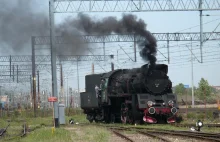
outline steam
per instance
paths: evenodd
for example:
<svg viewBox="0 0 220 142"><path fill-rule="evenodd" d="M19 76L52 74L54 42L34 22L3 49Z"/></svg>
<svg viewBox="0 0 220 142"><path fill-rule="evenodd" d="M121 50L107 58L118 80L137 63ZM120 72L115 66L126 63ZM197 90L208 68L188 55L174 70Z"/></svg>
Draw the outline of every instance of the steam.
<svg viewBox="0 0 220 142"><path fill-rule="evenodd" d="M156 61L156 40L149 31L146 30L146 23L142 20L131 14L123 14L121 19L117 20L117 18L112 16L104 18L100 20L96 20L84 14L78 14L76 18L68 18L61 24L56 26L56 35L60 35L72 44L66 45L57 45L57 53L60 55L65 55L82 54L87 51L88 44L83 44L82 45L83 41L78 35L86 34L103 35L115 33L116 34L135 34L143 37L147 40L143 44L138 46L141 48L140 56L145 60L148 61L153 65ZM6 54L11 50L16 53L26 54L26 52L31 53L30 40L32 36L40 36L49 35L49 26L48 13L44 13L37 11L36 5L32 1L26 0L1 0L0 4L3 8L0 8L0 37L1 53Z"/></svg>
<svg viewBox="0 0 220 142"><path fill-rule="evenodd" d="M0 29L1 33L0 34L1 52L6 52L11 50L8 49L12 49L15 53L31 51L30 45L31 41L31 36L38 35L46 35L49 28L48 25L48 20L45 14L35 11L33 6L32 6L30 1L26 0L18 0L14 1L8 0L1 0L0 5L2 6L0 10Z"/></svg>
<svg viewBox="0 0 220 142"><path fill-rule="evenodd" d="M28 0L1 0L0 3L1 6L0 11L0 50L2 54L27 54L31 54L31 36L41 36L50 35L49 29L48 10L44 13L39 11L38 7L35 2ZM73 40L72 37L69 45L57 45L57 55L64 55L83 54L86 50L86 44L78 44L82 43L82 39L75 37ZM69 30L69 33L79 34L79 32L73 28L63 26L65 27L62 28L66 28L65 31ZM43 54L49 54L50 52L49 50L38 50L36 54L39 54L39 51ZM70 38L70 36L66 33L65 37L68 41ZM64 29L57 27L56 28L60 28L59 31Z"/></svg>
<svg viewBox="0 0 220 142"><path fill-rule="evenodd" d="M156 40L152 34L148 31L146 29L146 24L143 20L139 19L139 21L136 16L131 14L123 14L121 19L117 21L116 17L112 17L112 16L104 18L101 20L95 20L95 18L92 18L87 15L83 14L78 14L77 18L76 19L72 19L68 18L64 23L59 26L58 31L60 34L66 37L71 37L71 35L75 32L70 33L72 30L79 31L82 33L86 34L105 35L114 33L117 34L135 34L143 37L147 40L146 41L138 46L141 48L140 55L145 61L150 61L150 64L155 64L156 60L156 46L157 48ZM69 27L67 28L61 28L63 27Z"/></svg>

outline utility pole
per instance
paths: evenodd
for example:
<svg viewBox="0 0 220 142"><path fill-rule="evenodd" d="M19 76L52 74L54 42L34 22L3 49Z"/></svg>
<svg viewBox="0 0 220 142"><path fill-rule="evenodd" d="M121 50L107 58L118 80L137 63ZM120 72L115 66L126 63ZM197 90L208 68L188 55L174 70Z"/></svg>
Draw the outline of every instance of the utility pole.
<svg viewBox="0 0 220 142"><path fill-rule="evenodd" d="M39 71L37 71L38 81L38 105L40 105L40 84Z"/></svg>
<svg viewBox="0 0 220 142"><path fill-rule="evenodd" d="M64 103L64 94L63 81L63 71L62 64L60 64L60 88L61 86L60 91L59 102Z"/></svg>
<svg viewBox="0 0 220 142"><path fill-rule="evenodd" d="M14 68L14 64L13 67L13 83L14 81L14 75L15 77Z"/></svg>
<svg viewBox="0 0 220 142"><path fill-rule="evenodd" d="M80 94L79 85L79 75L78 62L78 58L77 61L77 80L78 88L78 92L76 96L78 97L76 97L78 102L79 102L78 99L79 96L78 95Z"/></svg>
<svg viewBox="0 0 220 142"><path fill-rule="evenodd" d="M33 99L34 113L34 117L36 117L36 76L35 67L36 69L35 64L35 56L34 41L34 37L31 37L32 51L32 80L33 84L32 82L33 90Z"/></svg>
<svg viewBox="0 0 220 142"><path fill-rule="evenodd" d="M203 63L203 55L202 51L203 45L203 21L202 8L203 0L199 0L199 7L200 11L199 9L200 15L200 49L201 59L201 63Z"/></svg>
<svg viewBox="0 0 220 142"><path fill-rule="evenodd" d="M11 65L12 61L11 58L11 54L9 58L10 66L10 78L11 76Z"/></svg>
<svg viewBox="0 0 220 142"><path fill-rule="evenodd" d="M17 84L18 82L18 64L17 66Z"/></svg>
<svg viewBox="0 0 220 142"><path fill-rule="evenodd" d="M68 99L69 94L68 81L68 77L66 77L67 81L67 86L66 99L66 107L68 107L68 101L69 97Z"/></svg>
<svg viewBox="0 0 220 142"><path fill-rule="evenodd" d="M1 90L2 86L0 86L0 97L2 95Z"/></svg>
<svg viewBox="0 0 220 142"><path fill-rule="evenodd" d="M169 52L170 54L169 47L169 40L167 40L167 48L168 58L168 65L170 62L170 55ZM167 33L167 39L169 38L169 33Z"/></svg>
<svg viewBox="0 0 220 142"><path fill-rule="evenodd" d="M192 108L194 108L194 85L193 72L193 57L192 44L192 37L191 39L191 67L192 81Z"/></svg>
<svg viewBox="0 0 220 142"><path fill-rule="evenodd" d="M30 74L30 100L34 100L31 98L33 98L32 93L33 95L32 88L32 76ZM32 105L33 105L32 103L31 107L32 109Z"/></svg>
<svg viewBox="0 0 220 142"><path fill-rule="evenodd" d="M106 55L105 50L105 42L103 42L103 51L104 57L104 61L106 61L106 60L105 53Z"/></svg>
<svg viewBox="0 0 220 142"><path fill-rule="evenodd" d="M136 35L134 33L134 62L137 62L136 53Z"/></svg>
<svg viewBox="0 0 220 142"><path fill-rule="evenodd" d="M55 35L54 24L54 0L50 0L49 3L49 12L50 28L50 37L51 53L51 62L52 78L52 95L53 97L57 97L58 96L57 93L57 81L56 64L56 52L55 41L54 43L55 39L55 37L54 33ZM54 112L53 116L54 120L54 127L59 127L59 123L58 110L58 102L53 102Z"/></svg>

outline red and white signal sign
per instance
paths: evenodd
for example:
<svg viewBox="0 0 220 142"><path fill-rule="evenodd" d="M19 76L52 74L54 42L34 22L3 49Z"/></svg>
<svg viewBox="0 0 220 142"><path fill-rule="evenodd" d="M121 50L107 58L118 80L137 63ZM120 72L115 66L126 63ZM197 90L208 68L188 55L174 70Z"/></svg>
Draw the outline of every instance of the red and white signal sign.
<svg viewBox="0 0 220 142"><path fill-rule="evenodd" d="M48 102L57 102L57 97L49 97L48 100Z"/></svg>

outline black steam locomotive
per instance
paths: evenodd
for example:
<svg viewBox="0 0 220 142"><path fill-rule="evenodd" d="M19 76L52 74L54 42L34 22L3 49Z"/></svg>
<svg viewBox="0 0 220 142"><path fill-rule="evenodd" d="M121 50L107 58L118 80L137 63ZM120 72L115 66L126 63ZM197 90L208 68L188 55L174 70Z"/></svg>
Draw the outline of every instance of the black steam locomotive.
<svg viewBox="0 0 220 142"><path fill-rule="evenodd" d="M156 64L152 65L146 64L140 67L142 68L126 69L120 69L101 74L94 74L85 76L86 92L80 93L81 101L81 107L87 115L87 119L91 122L104 122L109 123L113 122L132 123L158 123L164 121L167 123L171 123L176 122L177 112L178 108L177 101L177 96L172 93L172 83L167 75L168 71L168 66L164 64Z"/></svg>

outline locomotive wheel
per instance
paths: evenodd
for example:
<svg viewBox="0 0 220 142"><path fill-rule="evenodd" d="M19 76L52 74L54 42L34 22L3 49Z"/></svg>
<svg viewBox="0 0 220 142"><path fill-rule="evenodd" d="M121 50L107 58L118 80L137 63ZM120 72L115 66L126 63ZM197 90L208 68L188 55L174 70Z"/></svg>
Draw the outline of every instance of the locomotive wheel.
<svg viewBox="0 0 220 142"><path fill-rule="evenodd" d="M90 123L92 123L94 119L94 116L92 115L87 114L87 121L88 119Z"/></svg>
<svg viewBox="0 0 220 142"><path fill-rule="evenodd" d="M95 119L95 122L98 123L99 121Z"/></svg>

